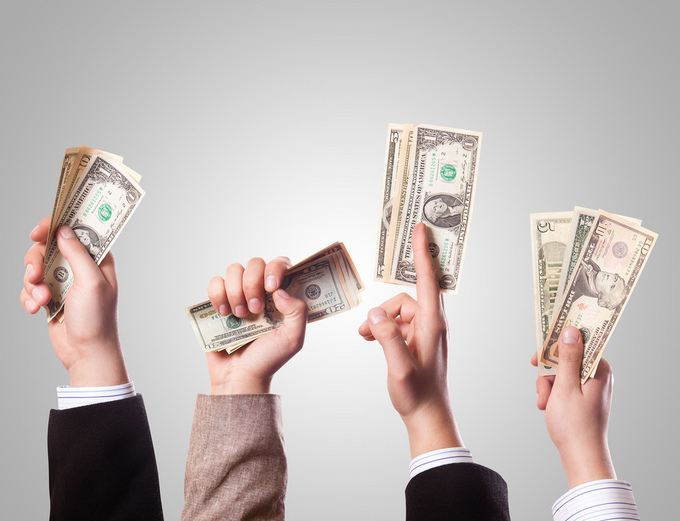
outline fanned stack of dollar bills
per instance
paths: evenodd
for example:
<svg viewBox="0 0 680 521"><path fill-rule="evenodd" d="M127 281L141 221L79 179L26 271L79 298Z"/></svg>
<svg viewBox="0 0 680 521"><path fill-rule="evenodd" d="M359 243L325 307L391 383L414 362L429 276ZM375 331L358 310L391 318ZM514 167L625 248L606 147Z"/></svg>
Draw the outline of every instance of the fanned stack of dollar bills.
<svg viewBox="0 0 680 521"><path fill-rule="evenodd" d="M358 306L362 302L360 294L365 288L356 268L343 243L336 242L287 270L280 287L293 297L303 300L308 306L308 323L326 318ZM205 352L226 350L231 353L282 325L284 316L276 309L271 294L265 292L265 309L257 315L251 314L244 318L237 317L232 314L225 317L219 314L209 301L185 308L200 346Z"/></svg>
<svg viewBox="0 0 680 521"><path fill-rule="evenodd" d="M597 211L576 207L573 212L538 213L530 215L535 309L536 314L538 367L540 375L555 374L559 361L558 338L565 326L575 326L581 331L584 343L584 354L581 372L581 382L585 381L594 374L605 347L636 284L657 239L658 235L641 227L641 220L610 214L601 210Z"/></svg>
<svg viewBox="0 0 680 521"><path fill-rule="evenodd" d="M442 292L457 293L471 216L480 155L482 133L428 125L389 124L388 137L375 273L375 281L415 286L416 276L410 238L414 227L420 222L427 224L430 251L440 271L439 284Z"/></svg>
<svg viewBox="0 0 680 521"><path fill-rule="evenodd" d="M141 176L123 164L123 157L87 147L67 148L64 156L51 219L44 262L45 268L45 280L52 295L48 306L48 322L56 317L61 320L66 293L74 281L71 268L58 249L55 233L60 226L65 225L71 228L94 260L99 264L109 250L139 204L145 193L139 185Z"/></svg>

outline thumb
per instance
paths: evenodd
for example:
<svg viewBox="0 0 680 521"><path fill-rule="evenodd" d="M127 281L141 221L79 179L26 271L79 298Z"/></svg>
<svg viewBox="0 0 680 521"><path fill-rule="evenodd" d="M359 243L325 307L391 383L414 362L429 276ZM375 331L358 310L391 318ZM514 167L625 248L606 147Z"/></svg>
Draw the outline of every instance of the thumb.
<svg viewBox="0 0 680 521"><path fill-rule="evenodd" d="M554 386L557 389L580 389L580 377L583 352L583 344L581 332L576 328L572 326L568 326L561 333L558 346L559 352L559 362L555 379Z"/></svg>
<svg viewBox="0 0 680 521"><path fill-rule="evenodd" d="M292 298L284 289L278 289L273 294L273 298L275 306L284 316L284 322L282 329L284 328L289 339L297 345L302 346L304 338L307 321L308 308L305 302L296 298Z"/></svg>
<svg viewBox="0 0 680 521"><path fill-rule="evenodd" d="M73 271L74 279L81 277L91 279L95 277L101 277L101 273L98 267L87 251L70 228L66 226L63 226L58 229L57 235L57 244L62 255L67 260Z"/></svg>
<svg viewBox="0 0 680 521"><path fill-rule="evenodd" d="M370 329L372 336L379 342L383 349L389 371L395 372L398 374L407 374L408 370L413 367L413 357L404 340L401 330L394 320L384 309L378 307L371 309L368 313L368 318L367 323Z"/></svg>

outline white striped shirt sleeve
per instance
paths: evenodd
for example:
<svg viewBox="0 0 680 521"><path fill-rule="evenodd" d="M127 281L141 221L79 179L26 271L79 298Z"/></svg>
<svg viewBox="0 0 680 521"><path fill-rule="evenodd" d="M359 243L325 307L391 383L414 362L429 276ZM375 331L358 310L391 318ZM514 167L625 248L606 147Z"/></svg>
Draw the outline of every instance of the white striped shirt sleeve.
<svg viewBox="0 0 680 521"><path fill-rule="evenodd" d="M583 484L570 490L554 503L552 511L555 521L608 521L631 520L639 521L639 516L631 486L628 482L607 479L594 481Z"/></svg>
<svg viewBox="0 0 680 521"><path fill-rule="evenodd" d="M418 456L411 461L409 468L410 477L412 478L422 472L436 467L452 463L467 462L472 463L473 461L470 451L466 448L462 447L455 447L432 451Z"/></svg>
<svg viewBox="0 0 680 521"><path fill-rule="evenodd" d="M114 401L135 396L136 394L133 381L129 383L115 386L93 387L77 387L63 386L57 387L58 409L60 410L106 402Z"/></svg>

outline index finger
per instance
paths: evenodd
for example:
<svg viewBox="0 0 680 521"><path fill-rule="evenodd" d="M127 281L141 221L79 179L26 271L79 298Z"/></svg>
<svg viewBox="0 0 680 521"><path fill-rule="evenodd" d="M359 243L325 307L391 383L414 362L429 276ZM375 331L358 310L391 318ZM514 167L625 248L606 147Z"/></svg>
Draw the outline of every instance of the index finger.
<svg viewBox="0 0 680 521"><path fill-rule="evenodd" d="M418 223L413 230L411 241L413 249L416 275L417 279L416 284L416 288L417 298L419 306L423 306L426 312L430 310L434 312L439 310L441 301L438 277L432 259L429 248L426 230L426 225L423 223Z"/></svg>
<svg viewBox="0 0 680 521"><path fill-rule="evenodd" d="M267 292L272 293L282 284L285 273L292 265L290 259L287 257L281 256L272 260L268 263L266 265L264 273L265 289Z"/></svg>

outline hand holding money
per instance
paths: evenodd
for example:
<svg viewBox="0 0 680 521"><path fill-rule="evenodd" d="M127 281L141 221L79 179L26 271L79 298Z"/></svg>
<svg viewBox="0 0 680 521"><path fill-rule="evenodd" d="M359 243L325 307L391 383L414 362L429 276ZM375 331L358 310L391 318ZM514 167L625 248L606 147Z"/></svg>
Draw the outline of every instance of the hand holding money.
<svg viewBox="0 0 680 521"><path fill-rule="evenodd" d="M607 433L612 394L613 380L611 366L602 358L593 379L581 384L581 366L584 349L581 332L573 327L565 327L559 339L560 351L560 362L555 376L539 376L536 383L538 409L545 412L545 421L549 434L559 453L561 461L568 479L570 489L587 482L603 479L616 479L607 440ZM537 366L537 355L534 354L530 363Z"/></svg>
<svg viewBox="0 0 680 521"><path fill-rule="evenodd" d="M215 277L209 282L208 293L212 305L224 318L232 314L237 319L244 319L250 314L256 315L263 312L265 304L265 291L269 293L276 310L283 315L281 327L255 339L249 347L231 355L224 351L207 353L208 365L212 394L251 394L268 393L271 380L276 371L281 367L303 347L308 312L306 302L291 296L280 287L291 264L288 258L279 257L266 264L261 258L253 258L246 265L232 264L228 267L225 278Z"/></svg>
<svg viewBox="0 0 680 521"><path fill-rule="evenodd" d="M287 294L305 302L308 307L307 322L313 322L356 307L361 301L360 293L365 288L343 243L336 243L291 267L287 258L278 259L266 265L262 259L252 259L245 268L237 264L229 265L226 278L216 277L212 279L209 289L210 300L185 309L199 344L205 352L218 351L225 349L230 353L260 337L283 326L285 317L282 310L278 308L274 294L268 291L280 288Z"/></svg>
<svg viewBox="0 0 680 521"><path fill-rule="evenodd" d="M412 458L437 449L464 446L450 408L447 377L448 328L438 281L438 274L429 252L425 225L421 223L415 226L412 239L417 280L416 286L417 300L403 292L369 311L367 320L361 325L358 333L368 341L377 340L383 348L388 368L388 390L392 403L404 422L408 433Z"/></svg>
<svg viewBox="0 0 680 521"><path fill-rule="evenodd" d="M112 255L107 255L98 267L70 228L59 227L55 235L60 250L74 272L74 282L67 296L68 301L62 322L55 320L48 323L48 332L55 352L69 374L71 387L85 387L119 385L129 382L120 345L117 326L117 279ZM35 243L25 255L26 273L20 299L26 310L32 314L37 313L41 306L47 306L50 299L49 289L43 279L44 260L50 217L46 217L31 233L30 237Z"/></svg>

